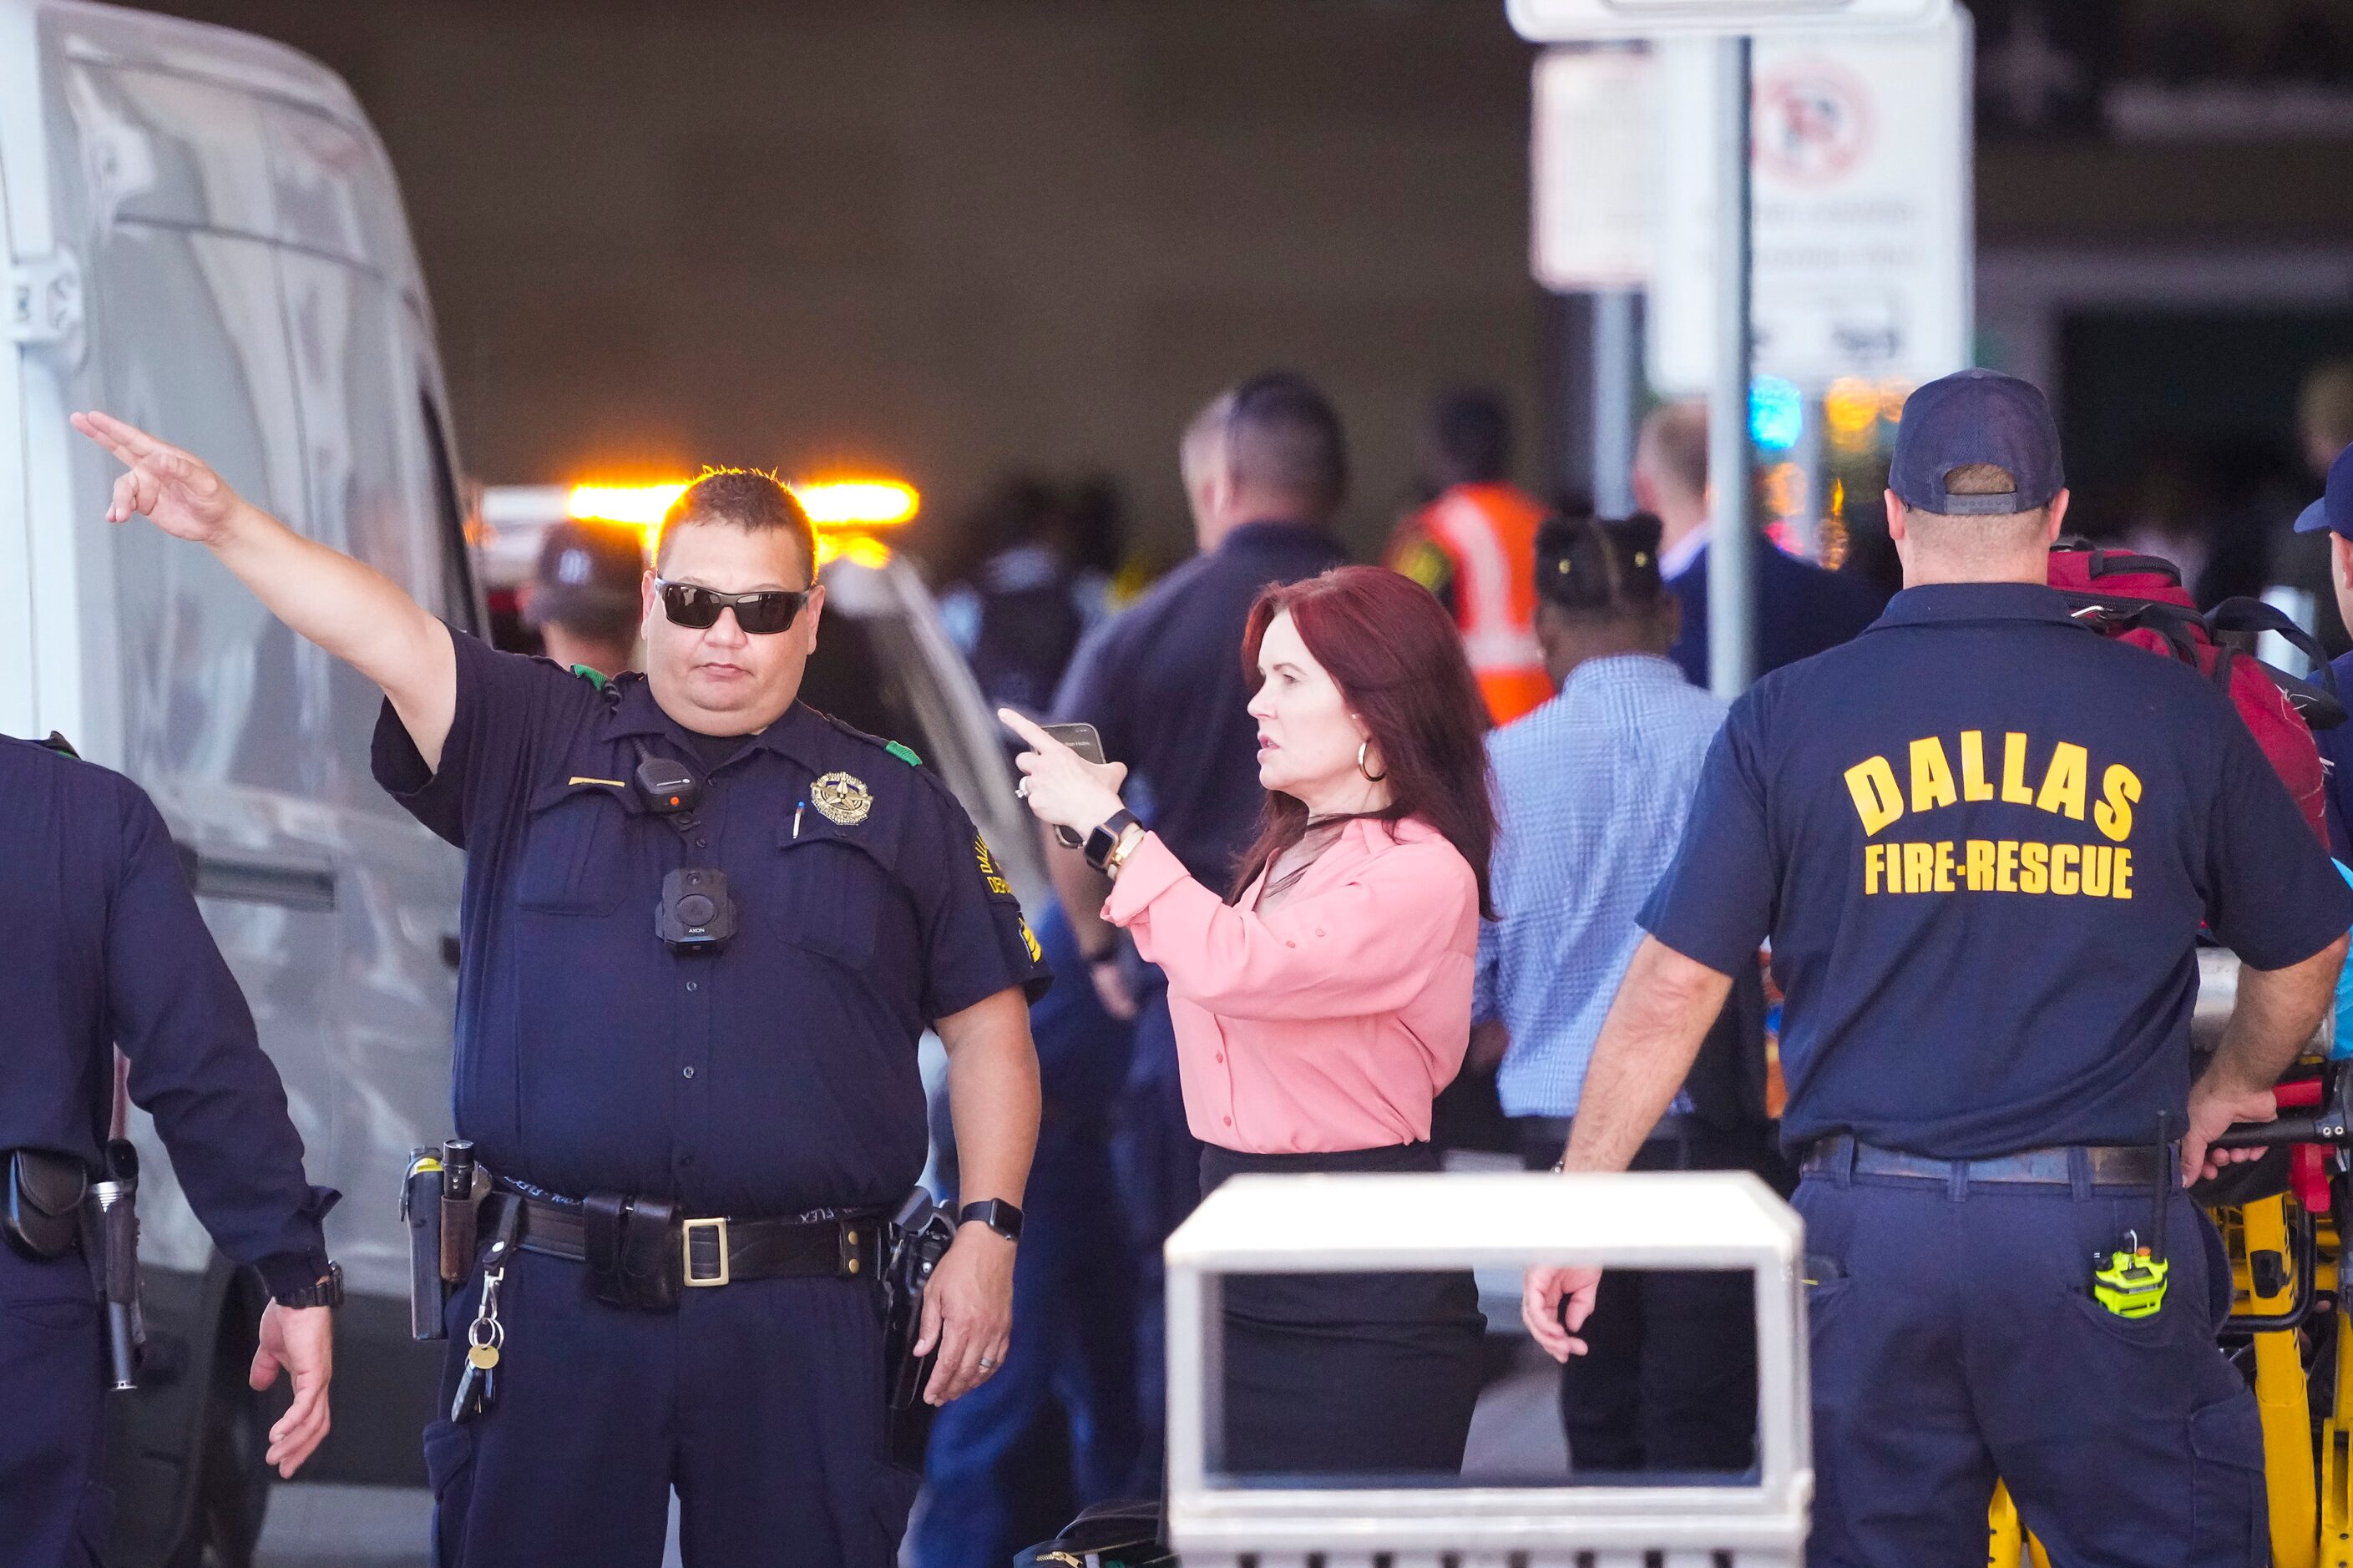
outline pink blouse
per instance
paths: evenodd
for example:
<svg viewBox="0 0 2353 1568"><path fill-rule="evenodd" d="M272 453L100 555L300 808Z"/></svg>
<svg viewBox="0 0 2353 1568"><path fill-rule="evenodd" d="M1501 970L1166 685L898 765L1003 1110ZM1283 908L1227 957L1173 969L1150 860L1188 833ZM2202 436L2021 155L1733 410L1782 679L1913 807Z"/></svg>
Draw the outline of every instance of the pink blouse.
<svg viewBox="0 0 2353 1568"><path fill-rule="evenodd" d="M1439 832L1416 818L1394 823L1350 820L1271 910L1257 912L1264 874L1234 906L1192 878L1156 836L1147 836L1129 856L1103 910L1104 919L1131 931L1143 956L1166 970L1187 1121L1197 1138L1246 1153L1340 1152L1428 1140L1433 1098L1456 1074L1467 1050L1479 916L1475 875L1467 861Z"/></svg>

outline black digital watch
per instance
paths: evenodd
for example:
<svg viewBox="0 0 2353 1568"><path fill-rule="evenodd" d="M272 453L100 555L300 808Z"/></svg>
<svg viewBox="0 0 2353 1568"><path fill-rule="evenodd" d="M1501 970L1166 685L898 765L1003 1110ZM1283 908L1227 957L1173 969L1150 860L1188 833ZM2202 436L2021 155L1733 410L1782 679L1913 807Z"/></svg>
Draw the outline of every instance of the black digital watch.
<svg viewBox="0 0 2353 1568"><path fill-rule="evenodd" d="M1085 842L1083 851L1086 861L1099 872L1107 871L1109 858L1128 826L1140 825L1133 813L1123 807L1092 830Z"/></svg>
<svg viewBox="0 0 2353 1568"><path fill-rule="evenodd" d="M1022 1211L1013 1204L1000 1199L990 1199L962 1205L957 1214L957 1225L977 1221L1009 1241L1018 1242L1023 1222Z"/></svg>

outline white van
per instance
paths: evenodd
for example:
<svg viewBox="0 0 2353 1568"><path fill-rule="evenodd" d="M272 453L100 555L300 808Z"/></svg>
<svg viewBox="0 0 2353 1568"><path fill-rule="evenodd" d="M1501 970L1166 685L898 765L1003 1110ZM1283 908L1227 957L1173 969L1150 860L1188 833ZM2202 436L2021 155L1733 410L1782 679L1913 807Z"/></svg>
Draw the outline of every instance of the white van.
<svg viewBox="0 0 2353 1568"><path fill-rule="evenodd" d="M307 533L371 562L457 626L478 625L430 312L387 157L345 85L316 62L264 40L136 12L51 0L0 0L0 196L5 211L12 370L0 377L0 731L36 737L53 730L152 791L285 1082L314 1179L345 1193L327 1228L353 1290L339 1344L335 1430L312 1469L340 1479L412 1479L438 1358L406 1339L405 1247L391 1197L409 1147L447 1131L460 857L406 816L371 781L366 749L379 699L366 684L283 629L210 557L141 525L111 530L102 520L114 465L66 425L69 410L100 405L206 456L239 490ZM111 1402L111 1476L119 1494L115 1563L245 1562L266 1500L263 1400L245 1390L243 1358L261 1301L257 1282L219 1258L180 1195L144 1117L131 1118L150 1171L141 1202L154 1354L150 1387Z"/></svg>
<svg viewBox="0 0 2353 1568"><path fill-rule="evenodd" d="M345 1194L327 1229L351 1292L339 1321L334 1431L302 1479L423 1482L417 1439L433 1401L441 1348L409 1341L397 1178L411 1149L448 1135L461 859L375 788L367 761L378 696L365 682L286 631L204 551L102 520L115 465L67 426L69 410L101 406L207 457L237 489L304 532L376 565L453 626L488 629L469 547L429 307L386 155L344 84L298 52L228 31L71 0L0 0L0 205L7 272L0 450L0 731L37 738L53 730L153 793L286 1086L313 1179ZM248 1562L267 1503L266 1404L243 1385L259 1284L218 1256L177 1190L150 1124L131 1116L148 1173L140 1196L153 1354L146 1388L111 1399L110 1466L118 1502L113 1565ZM828 566L835 607L811 692L934 761L1033 898L1043 886L983 710L911 568L865 549Z"/></svg>

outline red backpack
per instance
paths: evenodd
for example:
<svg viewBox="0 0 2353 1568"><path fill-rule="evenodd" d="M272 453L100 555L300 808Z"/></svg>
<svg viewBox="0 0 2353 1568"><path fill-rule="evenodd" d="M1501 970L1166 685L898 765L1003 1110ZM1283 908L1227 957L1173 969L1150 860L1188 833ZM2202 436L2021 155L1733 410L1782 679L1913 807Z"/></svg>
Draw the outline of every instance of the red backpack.
<svg viewBox="0 0 2353 1568"><path fill-rule="evenodd" d="M2158 557L2094 548L2079 541L2063 541L2050 551L2048 582L2066 598L2076 619L2122 641L2177 658L2208 675L2230 699L2321 841L2327 843L2324 769L2312 732L2341 723L2347 716L2321 647L2280 610L2255 598L2232 598L2201 616L2173 563ZM2279 632L2314 661L2325 688L2273 668L2226 638L2267 631Z"/></svg>

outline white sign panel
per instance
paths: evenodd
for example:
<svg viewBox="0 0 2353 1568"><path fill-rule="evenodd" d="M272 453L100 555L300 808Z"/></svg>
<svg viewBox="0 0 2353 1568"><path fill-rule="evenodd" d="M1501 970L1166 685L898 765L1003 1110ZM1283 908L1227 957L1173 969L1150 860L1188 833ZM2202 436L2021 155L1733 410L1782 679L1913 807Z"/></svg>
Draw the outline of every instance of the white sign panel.
<svg viewBox="0 0 2353 1568"><path fill-rule="evenodd" d="M1941 23L1953 13L1952 0L1506 0L1507 16L1520 37L1542 44L1598 38L1661 36L1679 32L1766 34L1794 29L1816 32L1878 27L1919 27Z"/></svg>
<svg viewBox="0 0 2353 1568"><path fill-rule="evenodd" d="M1970 363L1972 225L1968 20L1958 13L1933 30L1898 35L1760 37L1754 47L1752 317L1755 374L1784 377L1813 391L1843 375L1918 384ZM1663 192L1648 317L1651 381L1663 394L1695 394L1709 385L1714 367L1715 231L1711 41L1681 38L1659 44L1653 112Z"/></svg>
<svg viewBox="0 0 2353 1568"><path fill-rule="evenodd" d="M1532 194L1532 272L1538 282L1555 291L1643 288L1652 271L1655 184L1648 161L1651 152L1652 63L1647 53L1619 47L1548 49L1536 62L1534 84L1531 153Z"/></svg>

